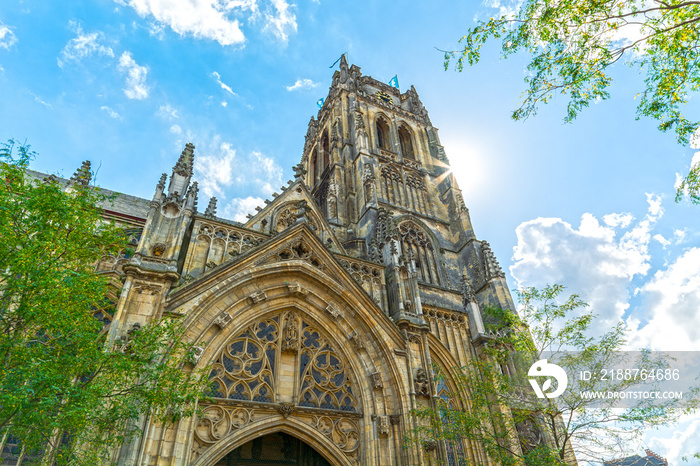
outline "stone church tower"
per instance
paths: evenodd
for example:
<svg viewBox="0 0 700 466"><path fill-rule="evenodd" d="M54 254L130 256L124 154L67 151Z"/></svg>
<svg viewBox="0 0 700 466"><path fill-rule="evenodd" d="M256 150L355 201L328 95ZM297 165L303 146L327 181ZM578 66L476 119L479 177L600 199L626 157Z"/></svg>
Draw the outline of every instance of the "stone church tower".
<svg viewBox="0 0 700 466"><path fill-rule="evenodd" d="M121 194L105 214L133 227L134 256L102 262L100 269L120 275L124 284L111 327L112 339L121 338L136 326L171 315L184 321L187 339L196 345L196 367L207 369L214 387L200 417L164 427L144 420L144 436L119 450L119 464L217 466L244 464L355 465L491 464L480 446L466 441L404 446L403 440L416 421L409 411L456 392L450 381L437 383L433 376L436 367L448 373L476 356L485 331L480 310L486 305L515 309L504 275L487 242L478 239L437 133L414 87L404 93L365 75L343 57L319 114L309 122L301 162L294 168L296 176L243 224L217 217L214 198L203 213L197 212L197 184L194 180L194 146L188 143L169 176L162 175L151 202Z"/></svg>

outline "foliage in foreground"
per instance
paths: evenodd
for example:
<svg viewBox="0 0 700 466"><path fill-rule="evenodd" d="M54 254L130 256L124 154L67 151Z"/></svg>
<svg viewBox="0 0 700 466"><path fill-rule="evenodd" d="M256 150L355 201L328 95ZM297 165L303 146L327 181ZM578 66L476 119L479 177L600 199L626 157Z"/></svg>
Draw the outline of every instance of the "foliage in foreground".
<svg viewBox="0 0 700 466"><path fill-rule="evenodd" d="M506 466L525 465L532 466L566 465L574 454L579 464L601 464L605 460L623 457L647 429L672 423L682 415L697 410L697 392L684 394L686 405L673 400L639 399L622 406L615 400L586 399L580 392L593 391L607 391L654 390L639 380L602 380L598 376L584 381L570 376L584 369L596 374L611 367L641 367L647 371L668 369L668 361L643 351L628 361L629 353L620 352L625 343L625 328L620 324L598 338L590 336L595 316L584 308L588 305L575 295L562 299L563 286L555 285L539 290L531 287L520 292L522 318L508 311L490 308L488 318L494 336L484 348L483 356L467 366L435 375L455 385L456 391L468 401L468 410L454 409L458 404L456 399L438 399L434 405L414 410L422 424L412 433L415 441L472 441L482 445L496 464ZM557 398L537 398L529 381L528 370L533 363L544 358L552 359L569 374L567 390ZM547 393L547 381L541 388Z"/></svg>
<svg viewBox="0 0 700 466"><path fill-rule="evenodd" d="M473 65L479 61L482 46L491 39L501 39L503 57L522 51L531 55L522 103L512 114L512 119L519 120L536 114L539 104L545 104L557 95L564 95L569 100L565 120L569 122L593 102L610 97L608 89L612 81L608 68L623 58L646 75L636 114L658 119L660 131L673 130L681 144L687 144L700 123L687 117L681 110L692 94L700 89L700 5L697 1L675 0L605 0L601 1L579 0L523 0L501 7L502 15L478 22L460 41L464 49L445 52L445 69L453 62L458 71L462 71L465 64ZM678 190L679 197L685 193L695 203L700 203L699 164Z"/></svg>
<svg viewBox="0 0 700 466"><path fill-rule="evenodd" d="M94 272L96 262L105 254L116 254L126 246L123 230L101 221L99 204L106 200L99 190L84 183L75 183L68 193L58 181L32 179L26 170L32 154L27 148L12 141L0 148L0 333L0 436L5 442L21 445L24 455L60 465L93 465L107 463L109 451L128 437L138 434L137 420L148 413L166 423L192 414L194 402L202 390L198 375L182 370L188 354L187 348L177 343L181 331L175 323L163 322L145 326L131 335L128 345L109 346L103 324L93 314L114 312L108 277Z"/></svg>

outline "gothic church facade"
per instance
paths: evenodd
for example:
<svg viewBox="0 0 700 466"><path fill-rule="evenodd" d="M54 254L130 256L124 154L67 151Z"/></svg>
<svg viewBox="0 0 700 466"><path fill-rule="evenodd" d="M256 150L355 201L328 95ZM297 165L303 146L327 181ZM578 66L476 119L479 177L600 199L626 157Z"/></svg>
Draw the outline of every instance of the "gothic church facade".
<svg viewBox="0 0 700 466"><path fill-rule="evenodd" d="M467 442L441 442L405 446L403 438L416 425L410 409L432 403L439 397L453 397L456 387L434 380L435 367L447 373L474 358L486 336L480 310L487 306L515 309L502 271L487 242L478 239L437 133L413 86L405 94L366 75L343 58L319 114L309 122L301 162L294 168L295 177L242 224L217 217L215 198L202 214L197 211L197 182L193 180L194 146L188 143L168 178L164 173L151 201L120 194L104 214L134 229L135 252L131 258L106 258L99 266L100 272L118 274L123 286L110 329L112 338L120 338L135 327L169 316L181 319L186 329L185 337L196 345L196 367L206 367L214 388L200 415L166 427L145 421L142 437L123 446L117 454L119 464L217 466L241 464L358 465L491 464L480 445Z"/></svg>

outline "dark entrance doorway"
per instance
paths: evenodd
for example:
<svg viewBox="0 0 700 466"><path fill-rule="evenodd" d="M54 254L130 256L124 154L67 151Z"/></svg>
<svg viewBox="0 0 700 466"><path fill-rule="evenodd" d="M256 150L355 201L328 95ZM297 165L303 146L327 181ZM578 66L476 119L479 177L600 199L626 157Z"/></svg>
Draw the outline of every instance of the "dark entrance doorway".
<svg viewBox="0 0 700 466"><path fill-rule="evenodd" d="M214 466L235 466L239 465L252 466L283 465L306 466L330 466L332 465L311 447L295 437L280 432L259 437L230 452L223 458L218 461Z"/></svg>

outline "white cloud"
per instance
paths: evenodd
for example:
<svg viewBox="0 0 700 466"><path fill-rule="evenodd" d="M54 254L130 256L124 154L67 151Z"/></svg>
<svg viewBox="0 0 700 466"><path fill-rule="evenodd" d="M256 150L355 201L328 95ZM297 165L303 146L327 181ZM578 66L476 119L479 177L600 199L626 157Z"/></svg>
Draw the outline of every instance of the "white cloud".
<svg viewBox="0 0 700 466"><path fill-rule="evenodd" d="M691 160L691 167L693 167L698 164L700 164L700 151L696 152L695 152Z"/></svg>
<svg viewBox="0 0 700 466"><path fill-rule="evenodd" d="M202 38L214 40L225 46L242 44L245 40L244 35L239 26L239 20L229 17L234 13L255 7L255 2L239 2L220 0L118 0L119 4L131 6L142 18L151 17L157 22L167 25L174 31L182 36L190 35L196 38Z"/></svg>
<svg viewBox="0 0 700 466"><path fill-rule="evenodd" d="M37 95L31 92L30 93L34 98L35 102L36 102L48 108L53 108L53 106L49 103L43 100Z"/></svg>
<svg viewBox="0 0 700 466"><path fill-rule="evenodd" d="M611 227L620 227L624 228L628 227L630 223L635 219L631 214L627 213L614 213L603 216L603 219L606 224Z"/></svg>
<svg viewBox="0 0 700 466"><path fill-rule="evenodd" d="M213 149L195 159L197 175L202 191L209 197L216 195L224 198L223 188L230 186L233 181L233 163L236 156L236 152L229 143L224 142L217 144L219 138L216 138L215 145ZM216 155L211 152L217 152Z"/></svg>
<svg viewBox="0 0 700 466"><path fill-rule="evenodd" d="M221 104L221 106L225 108L226 106L227 108L228 102L226 101L222 101Z"/></svg>
<svg viewBox="0 0 700 466"><path fill-rule="evenodd" d="M271 158L259 152L255 151L250 154L246 166L250 168L244 173L241 173L237 179L237 183L251 183L257 186L262 193L269 196L276 190L275 186L280 186L282 183L283 169Z"/></svg>
<svg viewBox="0 0 700 466"><path fill-rule="evenodd" d="M655 234L653 237L654 240L658 242L665 248L672 243L671 242L671 241L667 239L660 234Z"/></svg>
<svg viewBox="0 0 700 466"><path fill-rule="evenodd" d="M158 111L157 109L156 115L161 118L165 119L169 121L172 121L179 118L178 111L170 105L167 104L159 106Z"/></svg>
<svg viewBox="0 0 700 466"><path fill-rule="evenodd" d="M182 134L182 129L179 125L175 124L170 127L170 131L171 133L179 135Z"/></svg>
<svg viewBox="0 0 700 466"><path fill-rule="evenodd" d="M272 0L272 7L267 10L265 14L265 18L266 22L263 28L264 31L272 33L279 41L287 42L289 35L297 31L297 26L295 14L290 10L290 6L285 0Z"/></svg>
<svg viewBox="0 0 700 466"><path fill-rule="evenodd" d="M320 84L313 82L311 79L305 78L303 79L298 79L292 86L288 86L285 88L289 91L294 91L300 89L311 89L316 87Z"/></svg>
<svg viewBox="0 0 700 466"><path fill-rule="evenodd" d="M156 37L159 40L164 40L165 36L164 32L165 28L163 24L151 22L149 22L147 28L149 33L152 37Z"/></svg>
<svg viewBox="0 0 700 466"><path fill-rule="evenodd" d="M0 48L4 48L4 49L8 50L17 42L17 38L13 31L11 27L4 24L0 22Z"/></svg>
<svg viewBox="0 0 700 466"><path fill-rule="evenodd" d="M696 247L688 250L666 269L657 271L651 279L641 287L640 292L644 300L648 315L648 321L643 325L638 317L627 319L633 334L630 343L631 348L641 347L662 348L666 350L687 351L700 351L700 290L700 248Z"/></svg>
<svg viewBox="0 0 700 466"><path fill-rule="evenodd" d="M235 198L223 208L223 215L227 218L243 223L247 222L247 214L255 214L255 207L263 205L263 198L258 197L249 196L245 198Z"/></svg>
<svg viewBox="0 0 700 466"><path fill-rule="evenodd" d="M700 452L700 419L696 419L691 421L686 421L672 427L664 428L665 432L668 436L655 435L651 432L647 433L646 443L650 449L668 460L668 465L681 465L686 464L690 465L695 464L691 458L695 452ZM690 463L683 462L682 457L689 457Z"/></svg>
<svg viewBox="0 0 700 466"><path fill-rule="evenodd" d="M122 120L122 119L121 115L108 106L103 106L102 105L101 110L105 111L111 118L115 119Z"/></svg>
<svg viewBox="0 0 700 466"><path fill-rule="evenodd" d="M541 287L548 283L563 283L571 293L579 293L600 317L596 322L597 328L593 330L601 333L619 321L629 306L629 293L627 288L634 276L644 276L650 268L648 247L651 239L651 229L663 213L659 197L647 194L648 211L644 218L634 225L630 225L631 217L626 214L614 214L604 217L605 226L589 213L582 215L578 229L559 218L540 218L520 224L516 230L518 242L514 250L514 265L510 267L510 272L517 282L518 287L531 286ZM631 228L624 232L623 225Z"/></svg>
<svg viewBox="0 0 700 466"><path fill-rule="evenodd" d="M686 237L686 233L685 229L683 230L679 230L675 229L673 233L676 240L676 244L680 244L684 241Z"/></svg>
<svg viewBox="0 0 700 466"><path fill-rule="evenodd" d="M130 52L125 52L120 56L119 63L119 70L126 75L126 88L123 89L126 96L130 99L142 100L148 97L149 88L146 84L146 80L148 72L147 68L136 63L132 57Z"/></svg>
<svg viewBox="0 0 700 466"><path fill-rule="evenodd" d="M224 90L235 96L236 95L237 95L232 89L232 88L221 80L221 76L218 72L214 71L212 75L223 90Z"/></svg>
<svg viewBox="0 0 700 466"><path fill-rule="evenodd" d="M111 47L105 46L100 43L104 38L103 33L99 31L90 33L84 32L79 24L70 23L77 36L73 38L65 45L57 59L58 65L62 68L67 62L79 62L83 59L94 54L102 56L114 57L114 53Z"/></svg>

